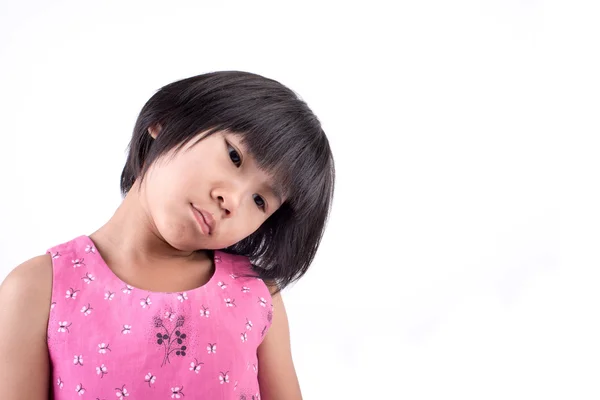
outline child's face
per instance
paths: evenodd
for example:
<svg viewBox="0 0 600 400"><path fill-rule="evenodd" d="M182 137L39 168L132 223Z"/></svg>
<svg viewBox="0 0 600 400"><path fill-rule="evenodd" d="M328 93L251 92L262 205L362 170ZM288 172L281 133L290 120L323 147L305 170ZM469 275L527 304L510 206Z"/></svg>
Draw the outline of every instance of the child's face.
<svg viewBox="0 0 600 400"><path fill-rule="evenodd" d="M194 145L195 139L191 141L171 158L171 152L152 164L143 182L142 200L153 227L158 235L176 249L187 251L206 249L220 249L233 245L256 231L264 221L281 206L282 200L271 190L273 182L271 176L258 168L256 163L241 143L241 138L228 132L216 132ZM201 213L211 215L214 222L209 234L201 221L211 218L202 217Z"/></svg>

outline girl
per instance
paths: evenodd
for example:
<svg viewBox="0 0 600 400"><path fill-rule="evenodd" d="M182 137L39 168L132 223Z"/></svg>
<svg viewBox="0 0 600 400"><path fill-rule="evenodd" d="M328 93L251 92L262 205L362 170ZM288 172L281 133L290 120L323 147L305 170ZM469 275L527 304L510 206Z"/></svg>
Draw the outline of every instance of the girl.
<svg viewBox="0 0 600 400"><path fill-rule="evenodd" d="M74 399L301 399L301 393L292 361L287 316L279 291L305 274L317 250L330 209L334 184L334 165L329 143L316 116L294 92L274 80L246 72L230 71L203 74L166 85L151 97L138 116L120 182L124 200L109 221L89 236L83 235L49 249L47 253L24 262L11 272L0 288L0 378L3 400Z"/></svg>

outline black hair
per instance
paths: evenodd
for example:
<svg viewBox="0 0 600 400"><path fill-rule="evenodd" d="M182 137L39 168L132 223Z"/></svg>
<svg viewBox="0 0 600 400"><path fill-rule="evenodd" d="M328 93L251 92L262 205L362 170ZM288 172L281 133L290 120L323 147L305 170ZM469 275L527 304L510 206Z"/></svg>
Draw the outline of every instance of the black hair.
<svg viewBox="0 0 600 400"><path fill-rule="evenodd" d="M137 119L128 151L128 157L121 176L121 192L125 196L139 177L142 181L150 165L162 155L175 148L179 149L203 131L209 135L218 131L228 131L239 135L260 168L272 174L284 193L286 199L279 209L268 218L255 233L222 251L249 257L256 275L266 282L276 285L278 291L303 276L313 260L322 238L332 203L335 179L334 162L329 143L318 119L305 102L293 91L275 80L252 73L240 71L216 71L187 78L168 84L157 91L143 107ZM155 140L148 134L148 129L158 123L162 129Z"/></svg>

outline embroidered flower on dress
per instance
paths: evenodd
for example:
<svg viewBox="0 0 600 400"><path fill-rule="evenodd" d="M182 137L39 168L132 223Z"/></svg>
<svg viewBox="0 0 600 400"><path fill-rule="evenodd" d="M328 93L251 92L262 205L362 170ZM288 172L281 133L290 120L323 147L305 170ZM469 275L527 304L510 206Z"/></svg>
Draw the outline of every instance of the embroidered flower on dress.
<svg viewBox="0 0 600 400"><path fill-rule="evenodd" d="M174 351L176 356L186 356L187 346L183 344L187 337L187 335L179 329L185 324L185 317L181 315L177 319L175 326L170 331L159 316L154 316L154 327L161 330L164 330L164 334L160 331L156 334L156 343L160 346L164 346L164 355L161 367L170 362L170 356Z"/></svg>

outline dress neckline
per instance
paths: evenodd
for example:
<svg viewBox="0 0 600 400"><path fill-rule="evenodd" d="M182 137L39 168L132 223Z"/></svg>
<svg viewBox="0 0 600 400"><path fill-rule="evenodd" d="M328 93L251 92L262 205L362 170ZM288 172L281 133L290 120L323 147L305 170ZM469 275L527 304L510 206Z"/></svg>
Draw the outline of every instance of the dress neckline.
<svg viewBox="0 0 600 400"><path fill-rule="evenodd" d="M128 287L132 290L139 291L155 295L168 295L179 294L184 292L188 294L203 290L214 284L218 280L217 275L219 274L220 268L219 264L222 262L222 252L218 250L212 250L213 255L212 260L214 267L214 272L207 282L200 286L191 289L171 292L155 291L139 288L124 281L113 272L106 262L96 246L95 242L87 235L83 235L78 239L82 239L88 247L86 247L89 251L93 250L96 254L97 260L103 270L115 280L121 283L124 287Z"/></svg>

